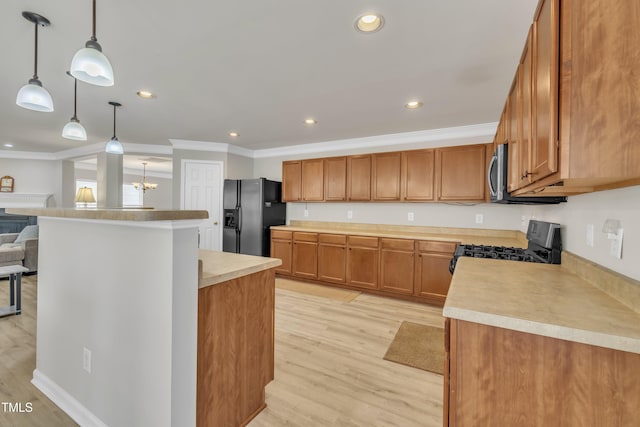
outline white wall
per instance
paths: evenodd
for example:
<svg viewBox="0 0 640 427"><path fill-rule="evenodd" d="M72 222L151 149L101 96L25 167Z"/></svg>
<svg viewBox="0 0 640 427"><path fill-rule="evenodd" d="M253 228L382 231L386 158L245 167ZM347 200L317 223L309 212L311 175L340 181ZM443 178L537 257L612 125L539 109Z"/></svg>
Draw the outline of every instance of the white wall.
<svg viewBox="0 0 640 427"><path fill-rule="evenodd" d="M0 158L0 176L10 175L15 179L14 184L14 193L46 193L53 194L53 197L49 199L49 207L60 206L62 199L62 161L12 159Z"/></svg>
<svg viewBox="0 0 640 427"><path fill-rule="evenodd" d="M539 219L562 224L564 249L595 262L622 274L640 281L640 185L621 189L599 192L569 197L568 203L555 206L523 207L523 214L527 220L533 216ZM609 256L610 241L602 230L604 223L607 218L617 219L621 221L621 225L624 230L623 252L622 260ZM594 224L594 247L586 246L586 230L588 224Z"/></svg>
<svg viewBox="0 0 640 427"><path fill-rule="evenodd" d="M182 426L195 425L195 411L197 327L197 221L157 221L147 222L80 220L40 217L40 254L38 278L37 341L35 385L82 425L94 425L86 420L96 417L108 426ZM83 369L83 348L91 350L91 373Z"/></svg>

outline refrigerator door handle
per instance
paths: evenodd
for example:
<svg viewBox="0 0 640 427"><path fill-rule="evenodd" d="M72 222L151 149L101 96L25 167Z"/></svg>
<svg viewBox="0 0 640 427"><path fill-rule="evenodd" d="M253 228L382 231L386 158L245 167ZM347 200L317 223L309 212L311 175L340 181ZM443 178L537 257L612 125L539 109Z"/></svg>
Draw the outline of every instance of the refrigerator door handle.
<svg viewBox="0 0 640 427"><path fill-rule="evenodd" d="M237 228L238 232L241 232L242 228L242 211L241 207L238 207L237 210Z"/></svg>

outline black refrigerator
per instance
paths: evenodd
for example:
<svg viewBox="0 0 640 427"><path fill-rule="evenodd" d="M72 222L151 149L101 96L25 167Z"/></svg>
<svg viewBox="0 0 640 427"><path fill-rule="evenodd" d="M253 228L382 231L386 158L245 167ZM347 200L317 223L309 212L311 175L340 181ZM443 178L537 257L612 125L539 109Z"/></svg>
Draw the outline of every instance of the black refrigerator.
<svg viewBox="0 0 640 427"><path fill-rule="evenodd" d="M270 256L270 226L277 225L282 225L286 223L286 204L281 202L281 182L261 179L224 180L223 206L224 212L223 243L223 251L228 252L262 256Z"/></svg>

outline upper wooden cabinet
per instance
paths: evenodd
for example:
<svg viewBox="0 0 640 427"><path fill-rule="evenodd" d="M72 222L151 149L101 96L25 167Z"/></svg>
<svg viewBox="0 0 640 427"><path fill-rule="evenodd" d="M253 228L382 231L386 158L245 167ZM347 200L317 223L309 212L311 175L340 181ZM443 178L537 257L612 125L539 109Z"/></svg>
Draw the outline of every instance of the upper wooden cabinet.
<svg viewBox="0 0 640 427"><path fill-rule="evenodd" d="M614 8L607 0L562 1L558 0L540 0L521 62L525 64L530 50L531 66L531 101L526 106L531 106L531 138L527 153L526 179L519 180L514 195L568 195L640 184L640 146L637 142L640 131L640 87L634 78L640 66L640 57L628 53L640 51L640 19L635 2L618 2ZM512 119L506 116L505 123Z"/></svg>
<svg viewBox="0 0 640 427"><path fill-rule="evenodd" d="M324 159L324 199L328 201L342 201L346 200L347 162L347 157L343 156L341 157L328 158Z"/></svg>
<svg viewBox="0 0 640 427"><path fill-rule="evenodd" d="M402 152L402 177L401 181L402 189L402 199L409 201L434 201L435 169L435 152L432 148L424 150L415 150Z"/></svg>
<svg viewBox="0 0 640 427"><path fill-rule="evenodd" d="M486 174L485 149L492 153L491 144L379 153L337 157L288 161L283 162L283 202L348 201L404 201L417 202L440 201L485 201Z"/></svg>
<svg viewBox="0 0 640 427"><path fill-rule="evenodd" d="M355 201L367 201L371 200L371 155L367 154L368 155L361 155L349 156L347 159L347 192L348 200Z"/></svg>
<svg viewBox="0 0 640 427"><path fill-rule="evenodd" d="M400 189L401 183L401 164L402 152L391 152L389 153L377 153L372 155L372 185L373 195L372 199L378 201L389 201L400 200L401 193Z"/></svg>
<svg viewBox="0 0 640 427"><path fill-rule="evenodd" d="M302 160L302 167L301 182L302 190L302 201L324 201L324 159L310 159L308 160Z"/></svg>
<svg viewBox="0 0 640 427"><path fill-rule="evenodd" d="M436 168L437 184L436 184L438 200L445 201L484 201L486 192L486 163L485 158L486 144L474 145L441 148L436 150Z"/></svg>
<svg viewBox="0 0 640 427"><path fill-rule="evenodd" d="M284 161L282 164L282 202L301 201L301 187L302 165L302 161Z"/></svg>

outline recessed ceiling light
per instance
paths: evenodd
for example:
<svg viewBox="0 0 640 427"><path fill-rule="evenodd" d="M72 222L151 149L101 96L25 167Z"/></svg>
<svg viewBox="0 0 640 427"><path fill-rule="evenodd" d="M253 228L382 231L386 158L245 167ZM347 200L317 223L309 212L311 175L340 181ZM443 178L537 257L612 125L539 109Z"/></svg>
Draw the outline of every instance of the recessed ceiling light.
<svg viewBox="0 0 640 427"><path fill-rule="evenodd" d="M143 90L141 90L136 92L136 94L140 97L144 99L150 99L155 97L155 96L152 92Z"/></svg>
<svg viewBox="0 0 640 427"><path fill-rule="evenodd" d="M356 20L355 24L356 30L367 33L378 31L382 27L384 23L384 19L382 15L374 14L366 14L361 16Z"/></svg>
<svg viewBox="0 0 640 427"><path fill-rule="evenodd" d="M13 144L7 143L6 144L5 142L4 147L10 148L13 148Z"/></svg>
<svg viewBox="0 0 640 427"><path fill-rule="evenodd" d="M405 108L410 109L415 109L419 108L423 106L423 103L419 101L410 101L405 104Z"/></svg>
<svg viewBox="0 0 640 427"><path fill-rule="evenodd" d="M315 119L311 118L308 118L304 120L304 123L308 125L312 125L317 124L317 121Z"/></svg>
<svg viewBox="0 0 640 427"><path fill-rule="evenodd" d="M232 132L234 131L228 133L230 134L227 134L231 137L238 137L239 135L239 133L237 132Z"/></svg>

